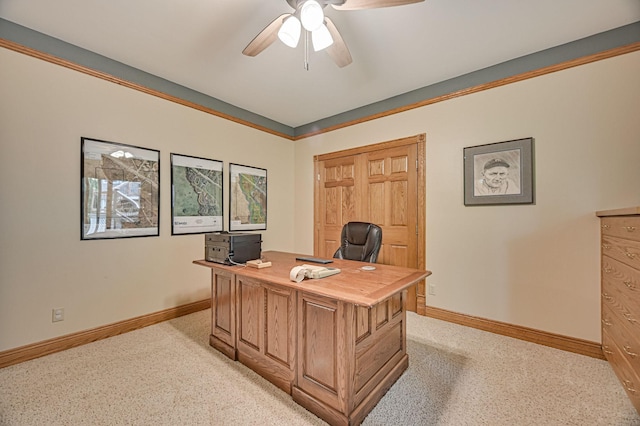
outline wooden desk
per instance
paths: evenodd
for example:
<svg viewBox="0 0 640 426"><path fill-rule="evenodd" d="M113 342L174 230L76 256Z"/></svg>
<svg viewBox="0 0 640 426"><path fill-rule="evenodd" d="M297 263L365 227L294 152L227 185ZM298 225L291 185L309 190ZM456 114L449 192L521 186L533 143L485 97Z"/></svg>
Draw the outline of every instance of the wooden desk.
<svg viewBox="0 0 640 426"><path fill-rule="evenodd" d="M288 278L292 268L305 262L295 261L296 254L268 251L263 253L263 260L272 262L272 267L259 269L239 266L230 266L199 260L193 262L212 269L212 326L210 344L233 360L238 360L292 396L296 402L332 425L358 425L408 367L406 349L406 289L432 274L428 271L376 264L374 272L361 270L364 263L337 259L328 266L340 268L342 273L327 278L294 282Z"/></svg>

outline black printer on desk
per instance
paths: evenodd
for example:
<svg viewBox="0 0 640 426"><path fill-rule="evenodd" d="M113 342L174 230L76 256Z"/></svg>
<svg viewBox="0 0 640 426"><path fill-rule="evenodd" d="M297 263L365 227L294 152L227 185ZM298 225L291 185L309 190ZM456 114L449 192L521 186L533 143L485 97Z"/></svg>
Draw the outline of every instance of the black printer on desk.
<svg viewBox="0 0 640 426"><path fill-rule="evenodd" d="M205 260L207 261L231 265L233 264L244 263L248 260L260 259L261 255L261 234L237 233L230 233L223 232L219 233L211 233L205 234Z"/></svg>

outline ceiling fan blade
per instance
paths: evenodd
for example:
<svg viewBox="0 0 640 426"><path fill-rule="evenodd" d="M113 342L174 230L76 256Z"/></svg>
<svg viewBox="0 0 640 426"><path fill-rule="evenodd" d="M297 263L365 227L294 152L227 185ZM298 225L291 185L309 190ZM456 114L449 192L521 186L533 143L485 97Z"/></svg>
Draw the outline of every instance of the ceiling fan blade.
<svg viewBox="0 0 640 426"><path fill-rule="evenodd" d="M327 27L333 39L333 44L325 49L333 61L341 68L352 63L352 57L342 37L333 22L327 17L325 17Z"/></svg>
<svg viewBox="0 0 640 426"><path fill-rule="evenodd" d="M425 0L345 0L342 5L332 5L335 9L340 10L356 10L378 8L397 6L421 2Z"/></svg>
<svg viewBox="0 0 640 426"><path fill-rule="evenodd" d="M247 56L256 56L269 46L276 40L280 27L283 25L284 19L291 15L290 12L279 16L260 32L245 48L242 53Z"/></svg>

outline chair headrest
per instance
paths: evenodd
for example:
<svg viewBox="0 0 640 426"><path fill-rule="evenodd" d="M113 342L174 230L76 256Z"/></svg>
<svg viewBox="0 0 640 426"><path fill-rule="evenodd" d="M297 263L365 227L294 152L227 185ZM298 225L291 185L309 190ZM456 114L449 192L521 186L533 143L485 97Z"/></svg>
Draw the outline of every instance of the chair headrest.
<svg viewBox="0 0 640 426"><path fill-rule="evenodd" d="M359 245L363 245L366 243L370 229L371 229L371 224L362 222L349 222L346 227L346 238L349 243Z"/></svg>
<svg viewBox="0 0 640 426"><path fill-rule="evenodd" d="M371 223L361 222L349 222L343 226L341 233L341 244L334 254L334 258L355 260L360 261L375 263L381 247L382 237L382 229L377 225Z"/></svg>

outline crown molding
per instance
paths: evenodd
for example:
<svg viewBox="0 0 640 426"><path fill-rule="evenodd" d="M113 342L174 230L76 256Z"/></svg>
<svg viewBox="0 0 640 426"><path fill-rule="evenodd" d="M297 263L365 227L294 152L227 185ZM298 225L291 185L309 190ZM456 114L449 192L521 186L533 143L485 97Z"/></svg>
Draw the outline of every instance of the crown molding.
<svg viewBox="0 0 640 426"><path fill-rule="evenodd" d="M640 50L640 21L480 70L396 96L388 99L294 128L242 109L209 96L81 48L0 18L0 46L30 56L124 86L274 135L294 141L329 132L455 98L578 66Z"/></svg>

